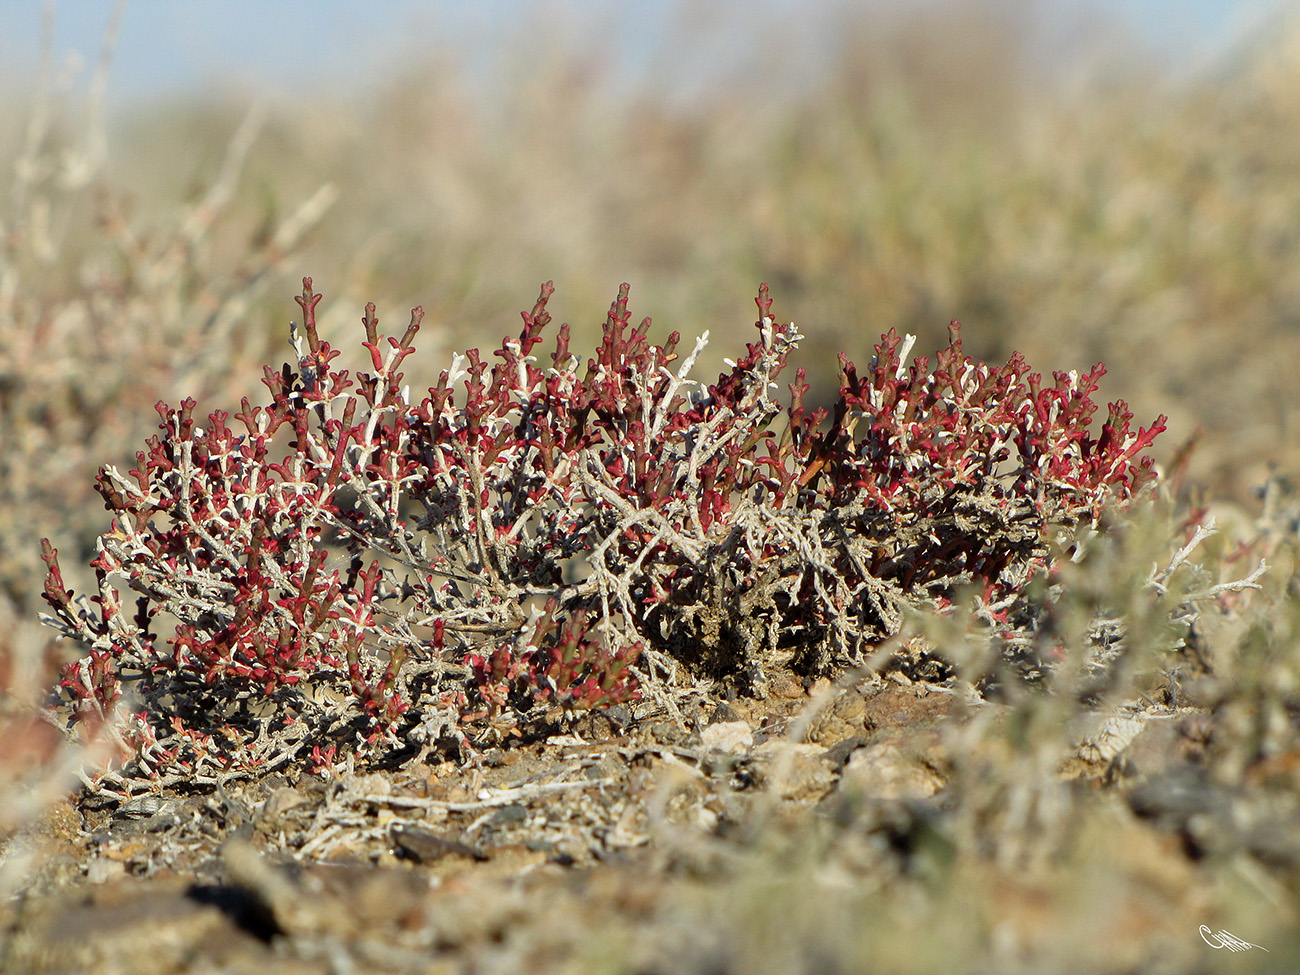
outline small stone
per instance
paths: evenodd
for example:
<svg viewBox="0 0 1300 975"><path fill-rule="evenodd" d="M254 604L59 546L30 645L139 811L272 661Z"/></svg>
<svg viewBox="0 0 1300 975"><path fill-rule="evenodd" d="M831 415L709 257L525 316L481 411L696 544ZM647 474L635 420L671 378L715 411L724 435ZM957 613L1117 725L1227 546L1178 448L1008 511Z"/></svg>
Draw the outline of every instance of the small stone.
<svg viewBox="0 0 1300 975"><path fill-rule="evenodd" d="M524 822L528 817L528 808L524 805L516 803L504 806L491 815L488 822L492 827Z"/></svg>
<svg viewBox="0 0 1300 975"><path fill-rule="evenodd" d="M753 744L753 732L746 721L730 721L707 725L700 733L702 748L706 750L734 753L749 749Z"/></svg>
<svg viewBox="0 0 1300 975"><path fill-rule="evenodd" d="M299 790L288 787L283 787L272 792L263 805L261 812L262 816L268 819L278 818L293 808L303 805L309 801L309 797Z"/></svg>
<svg viewBox="0 0 1300 975"><path fill-rule="evenodd" d="M775 740L762 743L756 750L756 756L763 760L758 776L762 784L773 790L780 798L795 801L816 801L822 798L834 783L834 772L821 758L827 750L816 745Z"/></svg>
<svg viewBox="0 0 1300 975"><path fill-rule="evenodd" d="M867 744L867 739L858 734L850 737L842 739L832 746L823 754L822 759L832 769L837 772L841 771L849 759L855 751Z"/></svg>
<svg viewBox="0 0 1300 975"><path fill-rule="evenodd" d="M459 856L478 861L485 861L489 858L486 853L467 844L444 837L417 825L397 825L391 831L393 841L399 852L421 863L426 863L442 859L447 856Z"/></svg>
<svg viewBox="0 0 1300 975"><path fill-rule="evenodd" d="M91 861L87 866L86 879L89 884L96 885L103 884L121 877L125 874L125 864L102 856Z"/></svg>
<svg viewBox="0 0 1300 975"><path fill-rule="evenodd" d="M876 799L889 800L911 800L928 798L943 789L944 781L940 775L894 742L887 741L864 746L853 751L842 771L841 788L862 793Z"/></svg>
<svg viewBox="0 0 1300 975"><path fill-rule="evenodd" d="M709 717L708 724L710 725L736 722L741 720L741 716L737 712L729 703L724 701L717 706Z"/></svg>

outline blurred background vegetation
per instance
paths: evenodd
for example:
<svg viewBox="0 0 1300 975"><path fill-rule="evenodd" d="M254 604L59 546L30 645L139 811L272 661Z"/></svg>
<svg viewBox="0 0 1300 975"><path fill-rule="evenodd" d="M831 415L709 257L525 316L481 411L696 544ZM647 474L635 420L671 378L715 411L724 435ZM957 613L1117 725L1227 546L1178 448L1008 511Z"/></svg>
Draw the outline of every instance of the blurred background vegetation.
<svg viewBox="0 0 1300 975"><path fill-rule="evenodd" d="M1047 50L1033 0L950 0L915 4L821 4L812 26L805 5L678 4L660 36L623 48L577 10L520 3L483 48L394 40L389 66L352 85L333 79L279 94L218 87L101 106L116 69L69 72L50 35L37 77L6 85L0 104L0 155L14 179L4 210L0 278L0 584L17 622L39 608L39 535L86 555L104 525L90 479L101 462L127 463L157 422L151 404L196 395L202 413L260 393L261 362L281 363L300 277L310 274L325 297L326 332L346 349L359 337L361 306L374 299L387 329L399 329L416 303L429 313L408 375L427 384L458 347L497 345L548 278L559 288L551 308L590 341L620 281L632 283L633 312L689 336L712 329L711 369L748 334L758 282L770 282L777 312L809 336L799 356L825 400L835 392L835 351L862 362L885 329L916 332L921 353L941 345L949 318L962 320L968 352L999 361L1018 348L1042 371L1108 364L1101 396L1128 399L1141 422L1169 413L1160 459L1203 430L1182 490L1245 501L1273 467L1295 473L1300 323L1300 23L1283 15L1198 67L1144 58L1141 47L1098 20ZM54 12L68 18L110 7L81 3Z"/></svg>
<svg viewBox="0 0 1300 975"><path fill-rule="evenodd" d="M961 319L968 353L1001 361L1017 348L1042 371L1108 365L1100 397L1128 399L1144 426L1162 411L1171 417L1156 457L1172 470L1184 442L1201 432L1178 488L1184 502L1212 504L1250 536L1269 472L1300 476L1300 260L1300 19L1279 14L1210 59L1157 58L1103 21L1083 21L1052 46L1035 26L1048 3L1027 0L677 4L654 38L631 38L576 8L497 3L498 27L479 44L395 37L385 69L358 55L355 78L330 77L279 92L230 85L113 101L114 68L70 68L52 30L31 36L35 75L15 75L12 35L0 44L0 590L0 745L22 743L32 754L0 750L0 794L37 799L0 802L0 833L62 796L71 780L50 762L63 736L27 713L66 654L39 624L42 535L60 547L69 584L84 592L95 538L108 527L92 478L101 463L127 466L158 423L152 404L196 396L201 414L261 395L261 365L283 363L302 275L324 292L323 329L357 369L363 303L373 299L390 334L419 303L428 315L407 371L416 390L464 346L496 347L549 278L558 285L551 311L576 327L575 350L591 343L621 280L631 282L633 313L653 316L658 334L713 332L703 376L750 336L758 283L770 283L777 313L809 336L798 356L825 400L834 394L837 350L862 363L886 329L915 332L922 355L944 342L949 319ZM1212 903L1227 904L1218 922L1259 940L1286 971L1300 949L1272 932L1294 922L1299 858L1287 840L1283 889L1247 870L1224 826L1225 854L1194 878L1174 845L1141 857L1130 818L1084 801L1041 846L1065 853L1046 890L1025 887L1029 919L1045 900L1076 923L1052 970L1067 970L1113 922L1159 917L1183 952L1158 970L1179 970ZM1264 593L1233 618L1204 624L1223 678L1214 713L1219 784L1279 780L1259 795L1287 800L1261 821L1295 836L1299 611L1293 502L1249 559L1221 538L1211 568L1240 578L1261 552L1273 562ZM1034 732L1011 760L986 766L978 737L1007 738L1001 727L957 720L956 845L963 850L1032 834L1000 809L1056 808L1059 758L1073 750L1074 701L1012 700ZM785 899L735 900L766 932L774 909L820 942L826 925L843 927L846 953L895 923L908 932L994 910L988 882L943 882L928 914L907 898L831 911L798 871ZM1170 529L1155 544L1081 568L1062 605L1117 603L1133 620ZM110 3L60 4L59 17L109 19ZM1101 922L1077 905L1081 896L1106 909Z"/></svg>

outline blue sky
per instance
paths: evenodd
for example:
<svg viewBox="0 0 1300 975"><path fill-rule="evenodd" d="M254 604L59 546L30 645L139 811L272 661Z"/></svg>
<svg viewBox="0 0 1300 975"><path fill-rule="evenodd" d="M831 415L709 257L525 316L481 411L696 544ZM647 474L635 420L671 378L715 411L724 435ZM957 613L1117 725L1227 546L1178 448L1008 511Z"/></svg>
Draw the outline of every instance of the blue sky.
<svg viewBox="0 0 1300 975"><path fill-rule="evenodd" d="M345 89L382 73L384 63L432 48L441 39L471 65L498 47L502 33L517 29L535 3L511 0L136 0L128 7L112 75L111 96L117 106L151 94L175 94L222 84L258 90L297 92L318 84ZM1278 0L1038 0L1039 16L1047 33L1056 32L1055 44L1069 43L1069 26L1084 11L1099 11L1120 21L1154 55L1185 65L1201 64L1262 19L1263 12L1278 6ZM648 55L675 16L710 12L710 3L665 0L568 0L550 5L598 25L612 47L635 67L638 54ZM33 69L43 5L39 0L0 0L0 62L4 86L22 85ZM114 0L57 0L56 52L78 50L92 63ZM798 0L800 16L811 18L832 5L831 0ZM744 2L722 6L713 23L748 9ZM933 0L856 0L860 3L900 6ZM795 0L768 0L771 6L793 6Z"/></svg>

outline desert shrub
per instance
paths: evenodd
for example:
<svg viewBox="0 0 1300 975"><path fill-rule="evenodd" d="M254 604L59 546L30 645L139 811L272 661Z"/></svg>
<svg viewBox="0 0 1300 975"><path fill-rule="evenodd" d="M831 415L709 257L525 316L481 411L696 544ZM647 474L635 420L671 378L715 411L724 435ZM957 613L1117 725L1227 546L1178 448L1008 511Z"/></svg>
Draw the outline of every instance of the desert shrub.
<svg viewBox="0 0 1300 975"><path fill-rule="evenodd" d="M401 337L381 338L373 303L362 318L371 370L352 376L316 329L318 295L304 278L296 362L265 370L266 404L195 418L196 401L156 406L162 423L128 475L106 465L96 483L114 519L92 563L99 585L88 601L65 587L55 550L46 541L48 621L86 647L62 679L78 720L100 724L131 700L121 742L143 771L197 779L305 761L324 766L357 746L379 754L409 737L487 738L544 731L567 714L658 693L676 666L755 689L773 666L815 675L858 663L898 629L906 606L945 608L970 589L986 607L1006 606L1114 502L1128 505L1155 477L1147 451L1164 420L1134 431L1125 403L1115 401L1096 436L1090 430L1101 367L1042 380L1017 354L998 368L963 355L957 322L935 360L908 360L912 338L885 334L863 373L841 356L839 393L832 409L809 409L802 369L780 399L776 382L801 334L773 318L766 286L760 287L756 339L707 387L688 378L708 333L680 363L677 333L651 344L649 319L633 326L623 285L585 369L562 325L543 360L550 283L491 365L475 349L458 357L419 401L410 396L401 371L423 318L418 307Z"/></svg>

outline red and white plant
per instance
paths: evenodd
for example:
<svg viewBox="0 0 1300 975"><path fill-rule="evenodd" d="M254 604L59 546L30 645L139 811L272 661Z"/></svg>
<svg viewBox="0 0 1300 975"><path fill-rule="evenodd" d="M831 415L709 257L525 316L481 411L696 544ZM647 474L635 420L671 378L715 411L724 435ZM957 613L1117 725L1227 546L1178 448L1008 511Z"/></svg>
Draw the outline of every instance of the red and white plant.
<svg viewBox="0 0 1300 975"><path fill-rule="evenodd" d="M570 350L567 324L542 356L550 283L491 364L470 349L417 402L401 382L423 312L416 308L402 337L381 339L373 303L362 318L370 370L351 376L315 328L316 292L304 278L304 334L297 363L266 371L267 403L195 421L196 402L157 406L162 423L128 475L105 466L97 485L113 518L93 561L99 591L87 601L64 587L56 553L46 541L48 622L86 647L61 681L80 721L104 722L121 706L124 681L134 704L120 733L143 774L208 778L286 765L327 766L355 746L382 749L413 729L473 736L542 729L568 712L633 700L676 660L699 674L752 681L773 665L820 673L859 661L898 628L906 604L945 607L963 587L976 586L987 604L1012 601L1033 573L1051 562L1053 532L1095 522L1109 502L1129 503L1155 478L1147 451L1165 419L1134 431L1126 404L1115 402L1095 438L1091 431L1100 367L1043 381L1018 355L997 368L964 356L956 322L931 371L927 358L907 361L912 340L888 333L863 374L841 356L839 395L830 411L806 407L809 388L800 369L783 404L776 381L801 335L772 317L766 286L759 289L757 337L711 386L689 379L707 336L679 363L677 333L653 345L649 319L632 326L624 284L610 310L596 355L585 362Z"/></svg>

